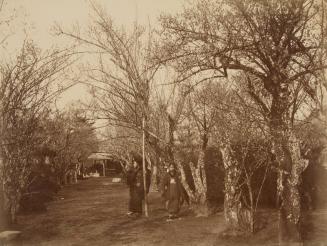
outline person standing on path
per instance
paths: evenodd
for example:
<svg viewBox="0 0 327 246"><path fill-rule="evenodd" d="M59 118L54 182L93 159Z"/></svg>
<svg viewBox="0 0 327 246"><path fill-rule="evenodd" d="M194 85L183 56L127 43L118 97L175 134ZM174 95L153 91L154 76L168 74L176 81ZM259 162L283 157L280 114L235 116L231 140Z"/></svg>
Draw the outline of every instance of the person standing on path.
<svg viewBox="0 0 327 246"><path fill-rule="evenodd" d="M128 170L127 171L127 184L129 187L129 211L126 215L133 216L140 216L142 213L142 202L144 199L145 194L144 191L143 176L143 172L142 168L138 162L134 160L133 162L133 166ZM147 188L146 192L148 193L150 185L149 173L147 171Z"/></svg>
<svg viewBox="0 0 327 246"><path fill-rule="evenodd" d="M165 176L162 181L162 188L161 186L162 196L166 202L167 201L168 201L167 208L169 214L167 222L168 221L175 219L179 217L178 215L180 210L181 205L182 187L180 180L175 169L175 166L171 164L169 167L169 171L168 172Z"/></svg>

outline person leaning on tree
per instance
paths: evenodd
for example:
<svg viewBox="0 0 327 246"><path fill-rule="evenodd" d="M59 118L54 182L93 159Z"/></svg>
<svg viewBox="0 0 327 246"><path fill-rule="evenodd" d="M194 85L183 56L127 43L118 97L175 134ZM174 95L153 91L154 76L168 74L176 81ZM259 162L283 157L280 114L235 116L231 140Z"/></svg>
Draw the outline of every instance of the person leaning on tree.
<svg viewBox="0 0 327 246"><path fill-rule="evenodd" d="M142 214L142 203L144 199L145 194L144 193L144 189L143 170L141 166L137 161L133 160L133 166L128 170L126 175L127 177L127 184L129 187L129 211L126 215L133 216L138 216ZM150 173L147 168L146 171L146 181L147 185L146 190L147 194L149 192L150 182Z"/></svg>
<svg viewBox="0 0 327 246"><path fill-rule="evenodd" d="M161 192L162 190L162 196L167 203L167 209L169 214L168 219L168 221L171 220L175 219L179 217L179 213L182 202L183 192L183 188L178 175L176 171L175 166L171 164L169 167L167 174L165 175L162 181Z"/></svg>

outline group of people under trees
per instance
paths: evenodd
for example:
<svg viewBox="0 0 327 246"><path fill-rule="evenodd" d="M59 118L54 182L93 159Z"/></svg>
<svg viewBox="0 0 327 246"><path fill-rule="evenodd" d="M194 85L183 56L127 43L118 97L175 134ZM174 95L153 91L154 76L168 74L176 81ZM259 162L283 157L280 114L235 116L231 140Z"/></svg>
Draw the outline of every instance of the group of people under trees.
<svg viewBox="0 0 327 246"><path fill-rule="evenodd" d="M167 221L171 221L179 218L179 213L181 206L185 200L187 201L179 176L174 165L170 164L164 176L161 181L160 188L161 196L168 212L168 217ZM146 168L146 187L144 187L144 178L143 169L140 163L134 159L133 161L133 165L127 169L126 176L127 180L127 184L129 187L129 210L127 214L128 216L137 217L142 214L142 207L143 201L145 197L145 192L148 194L151 180L151 174L150 170Z"/></svg>

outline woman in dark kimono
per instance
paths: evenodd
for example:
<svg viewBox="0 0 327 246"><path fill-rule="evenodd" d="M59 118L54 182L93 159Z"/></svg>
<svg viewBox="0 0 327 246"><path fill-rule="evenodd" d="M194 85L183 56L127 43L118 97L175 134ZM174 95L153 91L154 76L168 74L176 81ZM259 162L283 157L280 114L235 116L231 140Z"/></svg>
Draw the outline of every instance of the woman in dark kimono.
<svg viewBox="0 0 327 246"><path fill-rule="evenodd" d="M142 213L142 202L144 198L144 190L143 175L143 171L138 162L134 161L133 163L133 167L129 170L127 172L127 184L129 187L130 196L129 205L129 210L128 215L141 215ZM150 182L149 177L150 177L148 171L147 174L147 194L149 191Z"/></svg>
<svg viewBox="0 0 327 246"><path fill-rule="evenodd" d="M170 165L168 173L165 175L162 181L162 185L161 189L163 198L167 201L168 201L167 209L169 214L168 220L170 220L178 218L178 214L180 210L181 204L181 200L183 189L179 178L175 169L174 165Z"/></svg>

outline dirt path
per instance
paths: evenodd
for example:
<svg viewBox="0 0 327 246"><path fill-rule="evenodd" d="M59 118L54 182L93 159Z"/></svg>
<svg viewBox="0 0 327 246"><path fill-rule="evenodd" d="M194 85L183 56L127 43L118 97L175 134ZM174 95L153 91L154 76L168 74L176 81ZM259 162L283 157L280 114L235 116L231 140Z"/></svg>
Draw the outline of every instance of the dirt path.
<svg viewBox="0 0 327 246"><path fill-rule="evenodd" d="M67 245L158 245L214 245L219 231L223 230L224 226L223 218L222 214L218 214L209 218L195 218L185 207L182 213L184 218L180 221L168 222L165 221L166 213L160 202L159 194L155 192L149 194L150 210L150 215L149 219L144 218L134 219L126 217L128 196L128 191L125 184L111 183L109 178L93 178L65 187L59 194L59 200L49 203L47 213L19 216L19 223L20 227L23 232L21 238L12 245L52 245L56 246Z"/></svg>
<svg viewBox="0 0 327 246"><path fill-rule="evenodd" d="M166 213L160 201L159 193L155 192L149 194L150 215L148 219L142 217L138 219L133 219L126 216L128 197L128 190L125 184L119 183L112 183L110 178L94 178L78 182L78 184L67 186L58 193L59 199L48 204L48 211L41 214L32 214L19 217L19 228L22 232L21 237L10 245L17 246L23 245L68 246L129 245L143 246L148 245L167 245L171 246L188 245L204 246L211 245L219 246L262 245L277 245L277 213L273 210L262 210L266 218L266 227L253 236L246 239L242 238L219 238L218 234L225 229L224 219L222 213L206 218L196 218L184 207L182 211L183 220L166 223ZM316 210L307 215L307 222L304 245L327 245L327 210Z"/></svg>

